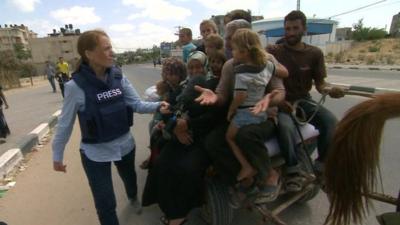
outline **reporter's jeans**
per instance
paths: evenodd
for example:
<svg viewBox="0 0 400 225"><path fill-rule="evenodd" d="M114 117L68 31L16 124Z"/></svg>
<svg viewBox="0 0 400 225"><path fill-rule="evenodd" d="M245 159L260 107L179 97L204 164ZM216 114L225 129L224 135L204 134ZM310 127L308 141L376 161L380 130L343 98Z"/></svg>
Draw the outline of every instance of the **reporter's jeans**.
<svg viewBox="0 0 400 225"><path fill-rule="evenodd" d="M296 142L297 133L295 125L292 119L289 114L282 112L278 112L278 141L280 148L281 152L285 159L288 167L292 167L296 166L298 162L296 154ZM333 113L328 110L325 107L321 106L315 116L310 122L313 125L319 130L318 143L318 156L317 160L323 162L325 158L330 147L334 132L337 120ZM303 109L307 117L307 118L311 116L315 110L316 106L312 104L303 102L299 104ZM306 99L315 103L311 98Z"/></svg>
<svg viewBox="0 0 400 225"><path fill-rule="evenodd" d="M111 162L96 162L88 159L81 149L81 159L83 167L87 176L94 200L99 220L101 225L117 225L119 224L116 212L116 201L113 186L111 172ZM137 185L135 167L135 148L134 150L122 157L121 161L115 161L114 163L123 182L125 187L126 193L129 199L137 199Z"/></svg>

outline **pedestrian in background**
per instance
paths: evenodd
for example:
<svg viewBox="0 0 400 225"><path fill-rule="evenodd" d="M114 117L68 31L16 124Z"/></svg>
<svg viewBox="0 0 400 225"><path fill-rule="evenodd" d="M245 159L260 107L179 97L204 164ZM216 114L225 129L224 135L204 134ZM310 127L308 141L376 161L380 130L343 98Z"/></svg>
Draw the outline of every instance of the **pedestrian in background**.
<svg viewBox="0 0 400 225"><path fill-rule="evenodd" d="M156 67L156 63L157 63L155 58L153 58L153 63L155 69Z"/></svg>
<svg viewBox="0 0 400 225"><path fill-rule="evenodd" d="M56 72L54 67L53 67L49 61L46 61L46 65L45 72L47 76L47 78L52 88L54 94L56 92L55 79L55 72Z"/></svg>
<svg viewBox="0 0 400 225"><path fill-rule="evenodd" d="M69 73L69 65L66 61L65 62L63 57L59 57L59 61L57 64L56 69L57 67L57 72L56 76L57 80L58 81L62 96L64 97L64 84L69 81L70 78Z"/></svg>
<svg viewBox="0 0 400 225"><path fill-rule="evenodd" d="M3 103L6 110L7 108L8 110L9 106L5 96L2 90L2 86L0 84L0 138L4 138L2 140L0 140L0 144L4 143L6 141L4 140L10 133L10 131L6 121L5 118L3 111Z"/></svg>
<svg viewBox="0 0 400 225"><path fill-rule="evenodd" d="M179 42L182 46L182 53L183 61L186 63L190 53L196 49L197 48L192 42L192 32L190 28L181 28L179 32Z"/></svg>
<svg viewBox="0 0 400 225"><path fill-rule="evenodd" d="M65 84L65 97L56 133L52 144L53 154L53 167L55 171L66 172L66 166L63 162L63 158L65 147L71 135L76 115L78 115L81 132L80 154L83 167L86 174L93 197L99 220L101 225L119 225L116 210L116 200L112 182L111 163L115 165L124 184L126 193L137 215L141 212L141 205L137 197L137 179L135 169L135 141L129 129L133 124L133 112L144 113L153 113L157 111L166 112L169 105L164 102L143 102L130 82L122 73L121 69L113 64L113 52L109 37L103 30L89 30L80 35L77 46L81 61L78 68L73 74L73 79Z"/></svg>

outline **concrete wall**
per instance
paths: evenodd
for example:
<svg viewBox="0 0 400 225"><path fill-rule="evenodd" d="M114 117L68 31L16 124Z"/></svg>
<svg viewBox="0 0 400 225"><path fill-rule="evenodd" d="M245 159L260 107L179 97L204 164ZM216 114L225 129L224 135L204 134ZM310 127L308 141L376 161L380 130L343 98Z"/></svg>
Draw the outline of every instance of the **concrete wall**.
<svg viewBox="0 0 400 225"><path fill-rule="evenodd" d="M37 70L38 74L44 74L45 62L49 61L54 64L57 63L59 57L61 56L69 63L71 73L75 68L75 66L78 61L80 57L77 51L77 41L80 36L61 36L53 37L35 38L29 40L31 48L32 56L32 62Z"/></svg>
<svg viewBox="0 0 400 225"><path fill-rule="evenodd" d="M336 41L350 40L351 39L352 29L351 27L346 27L342 28L337 28L336 31Z"/></svg>
<svg viewBox="0 0 400 225"><path fill-rule="evenodd" d="M331 53L336 54L340 52L344 51L352 47L353 41L351 40L347 40L349 41L340 41L328 43L325 45L325 49L321 49L323 50L324 54L327 54Z"/></svg>
<svg viewBox="0 0 400 225"><path fill-rule="evenodd" d="M57 62L59 57L62 56L66 61L70 62L79 59L79 55L77 51L77 41L79 36L60 36L58 37L53 37L35 38L29 40L31 48L32 54L32 59L33 63L38 64L45 63L46 61Z"/></svg>
<svg viewBox="0 0 400 225"><path fill-rule="evenodd" d="M183 57L183 52L182 48L177 47L176 49L172 49L170 53L172 54L169 56L173 57L177 57L182 59Z"/></svg>

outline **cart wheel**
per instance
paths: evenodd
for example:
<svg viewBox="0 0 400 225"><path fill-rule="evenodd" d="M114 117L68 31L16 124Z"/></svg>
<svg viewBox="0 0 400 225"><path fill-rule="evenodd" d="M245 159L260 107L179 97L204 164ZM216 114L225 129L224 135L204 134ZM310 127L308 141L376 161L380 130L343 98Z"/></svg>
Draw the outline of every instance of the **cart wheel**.
<svg viewBox="0 0 400 225"><path fill-rule="evenodd" d="M300 151L297 151L298 155L298 159L299 163L301 166L303 171L304 171L307 173L313 174L314 173L313 169L313 165L311 164L310 163L309 159L307 158L306 151L302 150L298 150ZM299 203L303 203L308 201L312 199L319 193L320 187L318 184L315 184L313 188L310 191L297 201Z"/></svg>
<svg viewBox="0 0 400 225"><path fill-rule="evenodd" d="M230 207L228 203L229 199L228 187L221 182L215 178L210 178L206 180L206 202L203 207L202 214L203 218L208 224L213 225L230 225L233 219L234 209Z"/></svg>

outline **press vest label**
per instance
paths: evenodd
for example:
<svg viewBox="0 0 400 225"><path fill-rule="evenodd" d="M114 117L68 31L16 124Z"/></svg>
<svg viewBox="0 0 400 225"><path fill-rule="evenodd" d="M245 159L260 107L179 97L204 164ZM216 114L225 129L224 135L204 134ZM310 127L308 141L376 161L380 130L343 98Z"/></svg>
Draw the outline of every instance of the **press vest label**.
<svg viewBox="0 0 400 225"><path fill-rule="evenodd" d="M122 91L118 88L114 89L112 89L108 91L100 93L97 94L97 97L98 101L102 101L110 99L117 96L121 96L122 95Z"/></svg>

